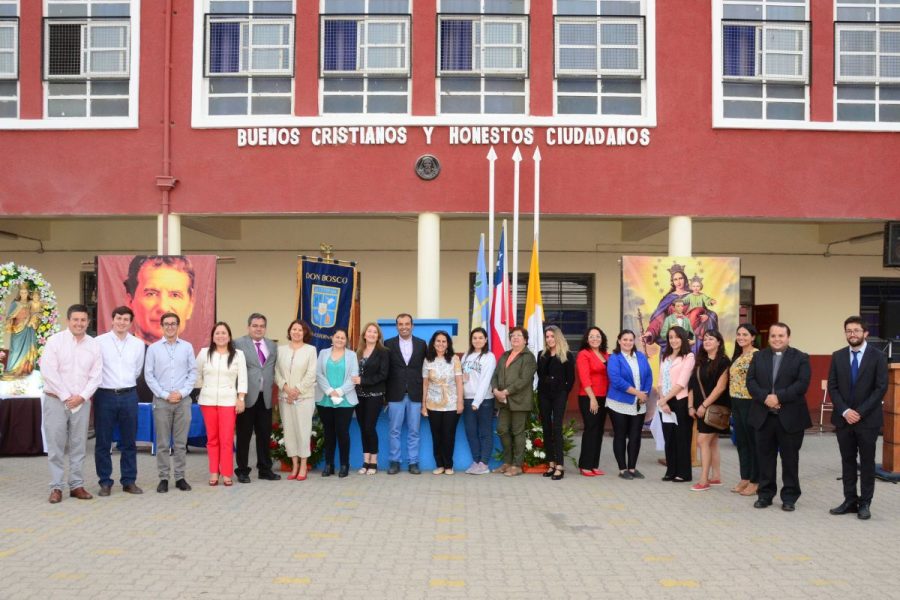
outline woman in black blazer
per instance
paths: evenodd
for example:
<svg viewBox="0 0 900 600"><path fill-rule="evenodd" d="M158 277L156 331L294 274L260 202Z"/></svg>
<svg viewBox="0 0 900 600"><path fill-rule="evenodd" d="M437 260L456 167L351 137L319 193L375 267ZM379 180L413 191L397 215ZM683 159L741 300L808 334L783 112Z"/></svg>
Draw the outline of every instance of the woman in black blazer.
<svg viewBox="0 0 900 600"><path fill-rule="evenodd" d="M563 422L568 396L575 382L575 356L569 351L567 341L558 326L551 325L545 329L544 348L539 354L537 362L538 390L538 401L543 434L543 439L548 461L548 469L543 475L559 481L564 475L563 439L562 434Z"/></svg>
<svg viewBox="0 0 900 600"><path fill-rule="evenodd" d="M378 417L385 403L386 382L388 377L390 360L389 351L383 346L383 335L379 326L371 321L363 329L357 348L360 371L360 375L352 379L356 386L359 402L356 408L357 421L360 427L363 450L363 466L357 473L372 475L377 473L378 451L378 438L376 429Z"/></svg>

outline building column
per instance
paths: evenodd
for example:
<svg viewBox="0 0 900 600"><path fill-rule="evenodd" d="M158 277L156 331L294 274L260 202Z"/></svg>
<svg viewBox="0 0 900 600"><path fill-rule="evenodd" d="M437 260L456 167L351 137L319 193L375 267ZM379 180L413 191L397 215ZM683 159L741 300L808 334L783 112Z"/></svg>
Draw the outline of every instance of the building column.
<svg viewBox="0 0 900 600"><path fill-rule="evenodd" d="M418 216L417 293L417 318L438 318L440 313L440 216L433 213L423 213Z"/></svg>
<svg viewBox="0 0 900 600"><path fill-rule="evenodd" d="M168 252L164 246L163 233L163 215L157 215L157 255L181 255L181 224L180 215L172 214L168 214Z"/></svg>
<svg viewBox="0 0 900 600"><path fill-rule="evenodd" d="M692 256L692 221L691 217L681 216L674 216L669 218L668 241L668 255L678 257L688 257Z"/></svg>

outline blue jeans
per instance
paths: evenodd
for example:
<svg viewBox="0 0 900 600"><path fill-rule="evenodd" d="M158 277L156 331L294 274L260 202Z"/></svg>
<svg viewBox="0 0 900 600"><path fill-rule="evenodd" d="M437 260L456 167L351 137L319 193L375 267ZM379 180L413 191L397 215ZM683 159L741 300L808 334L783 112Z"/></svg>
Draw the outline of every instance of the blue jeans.
<svg viewBox="0 0 900 600"><path fill-rule="evenodd" d="M408 458L410 464L417 464L419 455L419 434L421 418L421 402L411 402L409 395L405 395L402 400L388 403L389 429L390 444L389 449L389 460L393 462L401 462L400 440L402 427L405 419L407 427Z"/></svg>
<svg viewBox="0 0 900 600"><path fill-rule="evenodd" d="M136 446L135 442L138 413L138 398L136 390L120 394L98 390L94 397L94 421L96 437L95 452L95 463L100 485L113 485L111 448L114 429L118 424L120 437L119 447L121 451L120 468L122 485L135 483L137 475Z"/></svg>
<svg viewBox="0 0 900 600"><path fill-rule="evenodd" d="M472 410L473 399L464 399L464 423L467 440L471 451L473 462L490 463L493 449L493 435L492 426L494 406L494 400L489 398L484 400L476 411Z"/></svg>

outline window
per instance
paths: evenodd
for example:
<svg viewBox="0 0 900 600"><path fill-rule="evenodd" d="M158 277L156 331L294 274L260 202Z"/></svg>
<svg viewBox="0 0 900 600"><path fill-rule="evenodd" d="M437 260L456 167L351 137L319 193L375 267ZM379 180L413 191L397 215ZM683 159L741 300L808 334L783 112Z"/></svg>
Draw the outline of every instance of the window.
<svg viewBox="0 0 900 600"><path fill-rule="evenodd" d="M860 315L866 323L870 333L870 337L882 337L880 329L880 319L881 307L884 302L900 302L900 278L875 278L861 277L860 282Z"/></svg>
<svg viewBox="0 0 900 600"><path fill-rule="evenodd" d="M439 113L496 114L525 114L528 70L528 36L529 24L523 0L442 0L438 17L437 46L437 72L439 79Z"/></svg>
<svg viewBox="0 0 900 600"><path fill-rule="evenodd" d="M645 22L642 16L643 3L639 1L587 0L557 0L557 12L566 14L555 17L555 37L556 114L642 115L645 111Z"/></svg>
<svg viewBox="0 0 900 600"><path fill-rule="evenodd" d="M205 19L204 73L207 111L209 115L288 115L292 113L294 88L295 25L293 0L207 0L207 12Z"/></svg>
<svg viewBox="0 0 900 600"><path fill-rule="evenodd" d="M206 34L206 77L234 76L238 77L293 76L294 17L281 17L242 15L230 16L207 15Z"/></svg>
<svg viewBox="0 0 900 600"><path fill-rule="evenodd" d="M320 23L320 75L322 79L322 113L409 113L411 17L401 12L410 10L407 1L368 0L348 4L333 0L325 2L325 9L333 13L322 15ZM346 10L353 7L375 14L346 14ZM402 11L393 14L386 11Z"/></svg>
<svg viewBox="0 0 900 600"><path fill-rule="evenodd" d="M16 118L18 114L18 83L19 57L18 53L19 43L18 0L0 0L0 118Z"/></svg>
<svg viewBox="0 0 900 600"><path fill-rule="evenodd" d="M810 62L810 32L805 1L783 0L723 0L723 19L721 28L722 64L723 115L727 118L782 120L806 120Z"/></svg>
<svg viewBox="0 0 900 600"><path fill-rule="evenodd" d="M836 0L836 12L838 21L835 25L835 80L836 120L848 122L900 122L900 3L893 0Z"/></svg>
<svg viewBox="0 0 900 600"><path fill-rule="evenodd" d="M583 333L594 323L594 278L593 274L569 273L541 273L541 288L545 325L556 325L561 329L573 353L577 353ZM519 274L519 301L517 307L517 313L520 318L524 315L528 277L528 273ZM470 273L469 315L471 315L472 303L474 295L475 273ZM521 318L516 323L521 324Z"/></svg>
<svg viewBox="0 0 900 600"><path fill-rule="evenodd" d="M77 117L105 118L130 116L135 79L132 75L132 35L131 20L132 0L48 0L43 35L44 42L43 73L46 100L45 113L48 118Z"/></svg>

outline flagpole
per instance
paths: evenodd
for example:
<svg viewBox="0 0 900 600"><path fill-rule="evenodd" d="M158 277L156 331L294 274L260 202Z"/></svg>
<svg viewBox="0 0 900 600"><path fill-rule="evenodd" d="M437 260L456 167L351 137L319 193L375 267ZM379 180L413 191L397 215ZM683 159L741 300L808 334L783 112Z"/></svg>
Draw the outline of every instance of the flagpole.
<svg viewBox="0 0 900 600"><path fill-rule="evenodd" d="M513 205L513 239L512 262L512 320L515 325L517 323L518 289L518 273L519 223L520 174L520 165L522 157L519 147L517 146L512 158L514 162L514 182Z"/></svg>
<svg viewBox="0 0 900 600"><path fill-rule="evenodd" d="M541 161L542 159L539 147L536 147L533 155L534 165L534 243L539 249L539 230L540 208L540 175Z"/></svg>
<svg viewBox="0 0 900 600"><path fill-rule="evenodd" d="M502 301L506 307L507 319L507 340L504 340L504 348L508 340L508 333L511 326L511 317L509 308L509 297L508 293L509 287L509 279L508 275L509 265L509 258L507 246L507 223L504 218L502 225L503 233L503 251L504 259L503 288L502 292L503 294Z"/></svg>
<svg viewBox="0 0 900 600"><path fill-rule="evenodd" d="M489 162L489 224L488 222L489 234L488 259L487 263L489 271L488 275L489 285L489 305L493 302L494 280L494 272L495 268L494 255L495 204L495 163L497 155L492 145L487 155L487 159Z"/></svg>

